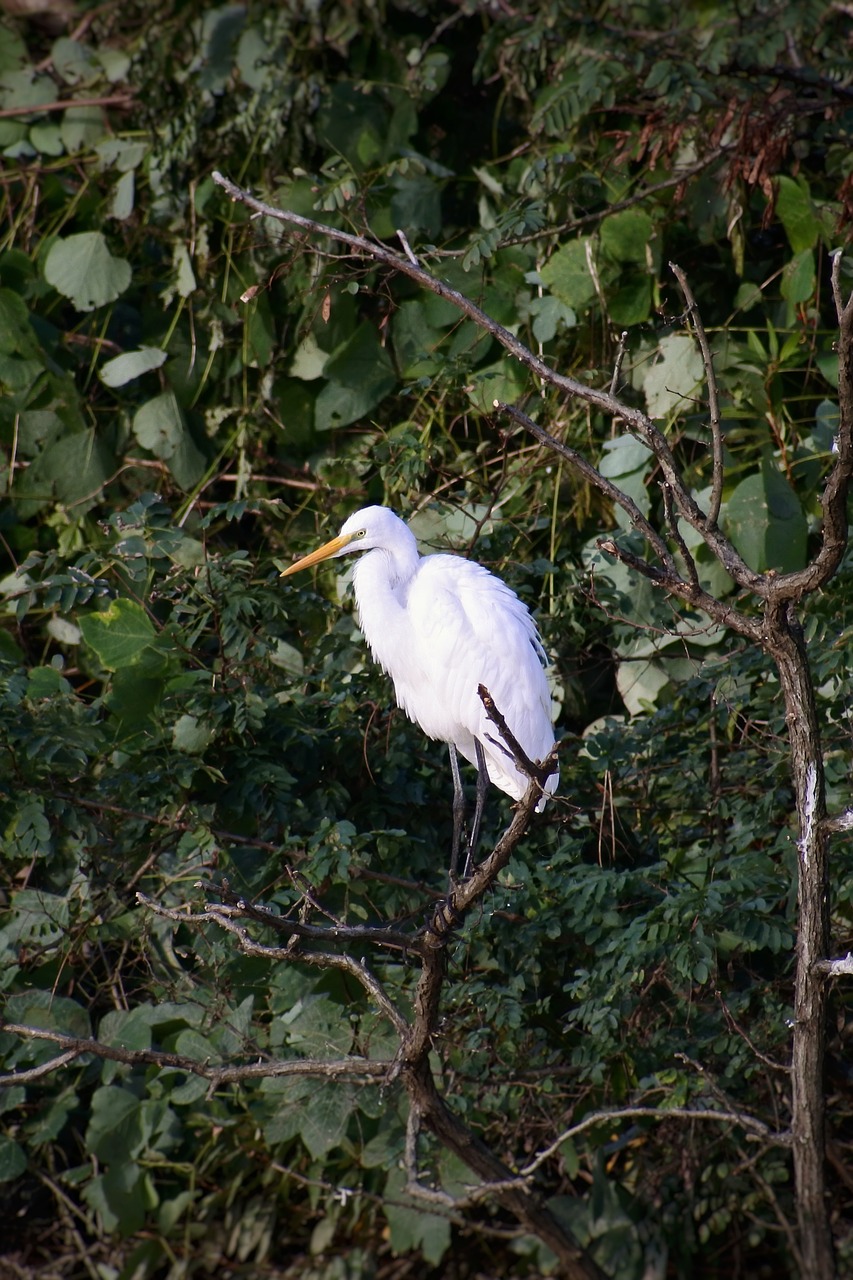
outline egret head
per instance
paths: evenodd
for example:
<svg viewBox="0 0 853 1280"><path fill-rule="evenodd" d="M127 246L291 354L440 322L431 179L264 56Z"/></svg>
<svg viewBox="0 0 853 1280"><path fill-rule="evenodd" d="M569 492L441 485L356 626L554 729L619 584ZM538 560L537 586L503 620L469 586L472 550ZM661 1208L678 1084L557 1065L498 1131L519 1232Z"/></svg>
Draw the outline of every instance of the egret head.
<svg viewBox="0 0 853 1280"><path fill-rule="evenodd" d="M344 523L339 534L281 572L282 577L310 567L327 559L341 556L352 552L365 551L376 548L391 550L404 539L412 537L406 525L388 508L381 506L371 506L353 513Z"/></svg>

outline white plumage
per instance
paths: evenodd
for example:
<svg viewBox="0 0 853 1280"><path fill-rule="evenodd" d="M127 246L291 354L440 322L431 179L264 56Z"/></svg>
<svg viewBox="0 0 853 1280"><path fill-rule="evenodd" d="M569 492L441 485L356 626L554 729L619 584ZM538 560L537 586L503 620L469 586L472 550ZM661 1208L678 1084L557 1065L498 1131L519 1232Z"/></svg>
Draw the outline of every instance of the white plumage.
<svg viewBox="0 0 853 1280"><path fill-rule="evenodd" d="M373 505L349 516L337 537L286 569L282 577L329 558L362 551L354 570L353 581L360 627L377 662L393 679L398 706L431 738L447 742L477 767L477 740L483 749L489 780L516 800L524 795L529 784L486 714L477 690L484 684L522 748L531 760L544 760L554 744L550 696L545 670L546 658L530 612L506 584L477 563L452 554L420 556L415 537L405 523L388 508ZM545 790L552 793L559 779L556 771L549 778Z"/></svg>

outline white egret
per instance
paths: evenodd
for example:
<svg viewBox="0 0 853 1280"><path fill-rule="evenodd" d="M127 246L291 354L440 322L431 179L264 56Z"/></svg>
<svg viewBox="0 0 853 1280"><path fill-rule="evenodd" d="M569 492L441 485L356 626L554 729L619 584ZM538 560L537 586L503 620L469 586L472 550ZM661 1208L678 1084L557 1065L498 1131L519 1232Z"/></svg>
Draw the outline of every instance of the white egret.
<svg viewBox="0 0 853 1280"><path fill-rule="evenodd" d="M397 703L428 737L449 743L454 787L454 838L451 871L455 871L465 812L457 751L478 768L477 804L469 842L469 862L476 847L488 780L518 801L530 783L487 715L477 689L484 684L524 752L532 761L544 761L554 745L550 695L545 671L546 658L536 626L526 606L505 583L477 563L452 554L420 555L415 537L406 524L388 508L372 505L349 516L338 535L283 571L283 577L331 558L362 551L352 576L360 626L375 660L393 680ZM554 771L545 782L545 793L553 792L560 776Z"/></svg>

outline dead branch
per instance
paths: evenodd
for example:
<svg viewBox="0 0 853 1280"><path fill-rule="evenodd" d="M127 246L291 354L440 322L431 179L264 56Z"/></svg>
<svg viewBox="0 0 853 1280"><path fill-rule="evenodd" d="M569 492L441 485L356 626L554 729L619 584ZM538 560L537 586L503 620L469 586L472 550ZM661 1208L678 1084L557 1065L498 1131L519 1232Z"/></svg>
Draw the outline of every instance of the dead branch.
<svg viewBox="0 0 853 1280"><path fill-rule="evenodd" d="M1 1021L0 1029L25 1039L44 1040L58 1045L65 1051L50 1062L50 1070L57 1070L73 1059L87 1054L131 1066L148 1064L176 1069L210 1080L212 1090L224 1084L249 1080L288 1076L303 1076L324 1079L357 1079L367 1083L382 1084L387 1078L391 1063L358 1058L327 1060L308 1059L280 1060L275 1059L243 1065L214 1064L196 1060L181 1054L151 1049L130 1049L89 1038L74 1037L58 1031ZM14 1085L28 1074L12 1072L0 1078L0 1086Z"/></svg>
<svg viewBox="0 0 853 1280"><path fill-rule="evenodd" d="M670 262L670 268L676 277L687 306L687 312L695 333L702 357L709 402L709 420L712 442L713 457L712 492L707 515L708 527L716 527L720 512L724 480L724 466L723 443L718 391L712 353L697 304L684 272L677 264Z"/></svg>

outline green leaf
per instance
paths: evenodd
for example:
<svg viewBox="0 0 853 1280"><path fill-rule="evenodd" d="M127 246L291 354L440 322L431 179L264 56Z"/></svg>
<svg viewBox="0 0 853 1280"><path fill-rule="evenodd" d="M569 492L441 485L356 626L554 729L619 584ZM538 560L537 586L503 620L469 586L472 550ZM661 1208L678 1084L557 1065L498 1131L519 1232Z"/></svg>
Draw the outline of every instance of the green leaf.
<svg viewBox="0 0 853 1280"><path fill-rule="evenodd" d="M722 522L737 549L751 567L759 573L771 568L781 572L792 572L804 567L806 554L807 523L799 500L770 454L763 458L761 472L747 477L736 488L725 505L722 515Z"/></svg>
<svg viewBox="0 0 853 1280"><path fill-rule="evenodd" d="M35 989L9 996L3 1013L8 1020L45 1029L57 1030L79 1038L88 1038L92 1032L87 1011L77 1002L66 997L55 996L50 990ZM15 936L19 938L27 937L33 944L38 939L43 946L46 937L41 931L43 922L49 933L67 931L69 914L68 903L42 891L22 890L15 897L28 912L30 919L17 929ZM55 1052L55 1047L43 1041L47 1057Z"/></svg>
<svg viewBox="0 0 853 1280"><path fill-rule="evenodd" d="M133 423L133 432L140 445L162 460L170 460L183 441L186 430L181 410L173 391L166 391L141 406L134 416Z"/></svg>
<svg viewBox="0 0 853 1280"><path fill-rule="evenodd" d="M632 270L621 273L617 288L607 288L607 306L611 321L623 328L641 324L647 321L651 312L652 298L652 276L646 271Z"/></svg>
<svg viewBox="0 0 853 1280"><path fill-rule="evenodd" d="M135 201L135 173L131 170L121 175L114 188L109 207L110 216L122 221L128 219L133 212Z"/></svg>
<svg viewBox="0 0 853 1280"><path fill-rule="evenodd" d="M199 723L197 717L191 714L184 714L178 718L173 727L172 736L172 742L175 749L189 755L202 754L213 738L213 732L210 727Z"/></svg>
<svg viewBox="0 0 853 1280"><path fill-rule="evenodd" d="M27 1159L23 1148L16 1142L4 1135L0 1135L0 1182L6 1182L14 1180L21 1176L25 1171L27 1166Z"/></svg>
<svg viewBox="0 0 853 1280"><path fill-rule="evenodd" d="M581 237L559 249L549 260L540 272L542 281L556 297L576 311L581 312L596 297L596 290L588 265L588 254L593 252L592 241L586 237Z"/></svg>
<svg viewBox="0 0 853 1280"><path fill-rule="evenodd" d="M113 388L122 386L149 371L160 367L167 360L167 353L159 348L151 347L143 347L138 350L124 353L105 362L98 374L105 385Z"/></svg>
<svg viewBox="0 0 853 1280"><path fill-rule="evenodd" d="M109 1232L119 1232L127 1237L141 1230L145 1220L146 1201L144 1176L140 1168L132 1162L126 1161L115 1165L93 1179L83 1191L83 1197L92 1209L99 1214L105 1230Z"/></svg>
<svg viewBox="0 0 853 1280"><path fill-rule="evenodd" d="M70 506L93 503L115 469L115 458L108 444L93 431L75 431L56 440L45 448L33 467L34 475L49 482L60 501Z"/></svg>
<svg viewBox="0 0 853 1280"><path fill-rule="evenodd" d="M621 477L639 470L645 470L653 460L653 454L645 444L627 433L605 442L603 454L599 464L600 473L609 478Z"/></svg>
<svg viewBox="0 0 853 1280"><path fill-rule="evenodd" d="M505 357L494 364L478 370L471 380L468 390L469 401L483 413L491 413L496 399L506 403L512 403L521 395L528 384L528 375L519 362L509 357Z"/></svg>
<svg viewBox="0 0 853 1280"><path fill-rule="evenodd" d="M804 249L786 264L783 270L781 288L782 296L794 304L806 302L812 297L816 284L815 256L812 249Z"/></svg>
<svg viewBox="0 0 853 1280"><path fill-rule="evenodd" d="M315 423L317 430L323 431L348 425L369 413L393 388L396 382L396 376L388 354L381 345L372 324L363 323L350 338L331 355L323 371L329 381L317 397L315 412Z"/></svg>
<svg viewBox="0 0 853 1280"><path fill-rule="evenodd" d="M392 320L392 333L395 355L401 374L408 379L434 375L442 365L438 349L444 334L430 324L422 300L406 300L398 308Z"/></svg>
<svg viewBox="0 0 853 1280"><path fill-rule="evenodd" d="M78 311L88 311L115 300L129 287L133 271L127 260L111 255L106 239L100 231L82 233L55 240L44 263L45 279L62 295L69 298Z"/></svg>
<svg viewBox="0 0 853 1280"><path fill-rule="evenodd" d="M108 1085L97 1088L92 1096L90 1118L85 1137L87 1148L101 1160L123 1162L141 1149L142 1137L139 1099L130 1091L115 1085Z"/></svg>
<svg viewBox="0 0 853 1280"><path fill-rule="evenodd" d="M814 211L807 184L804 179L795 179L782 175L777 178L778 188L776 202L776 213L783 225L792 250L797 253L814 248L820 238L822 226Z"/></svg>
<svg viewBox="0 0 853 1280"><path fill-rule="evenodd" d="M637 209L628 209L605 218L601 225L600 233L602 249L618 262L633 262L645 265L647 260L647 248L654 234L654 224L649 214Z"/></svg>
<svg viewBox="0 0 853 1280"><path fill-rule="evenodd" d="M416 1249L422 1252L426 1262L433 1266L438 1266L450 1246L450 1223L447 1217L425 1210L407 1195L405 1189L406 1178L401 1169L392 1168L386 1181L383 1208L389 1226L391 1247L398 1255Z"/></svg>
<svg viewBox="0 0 853 1280"><path fill-rule="evenodd" d="M141 605L126 599L115 599L106 611L88 615L79 620L85 642L93 649L102 665L107 669L114 671L123 666L137 661L148 646L152 644L156 636L155 628L148 615Z"/></svg>
<svg viewBox="0 0 853 1280"><path fill-rule="evenodd" d="M704 374L701 355L694 341L690 336L682 334L671 334L663 337L658 344L659 358L646 373L643 385L649 416L653 418L666 418L672 413L695 407L693 401L698 393Z"/></svg>

